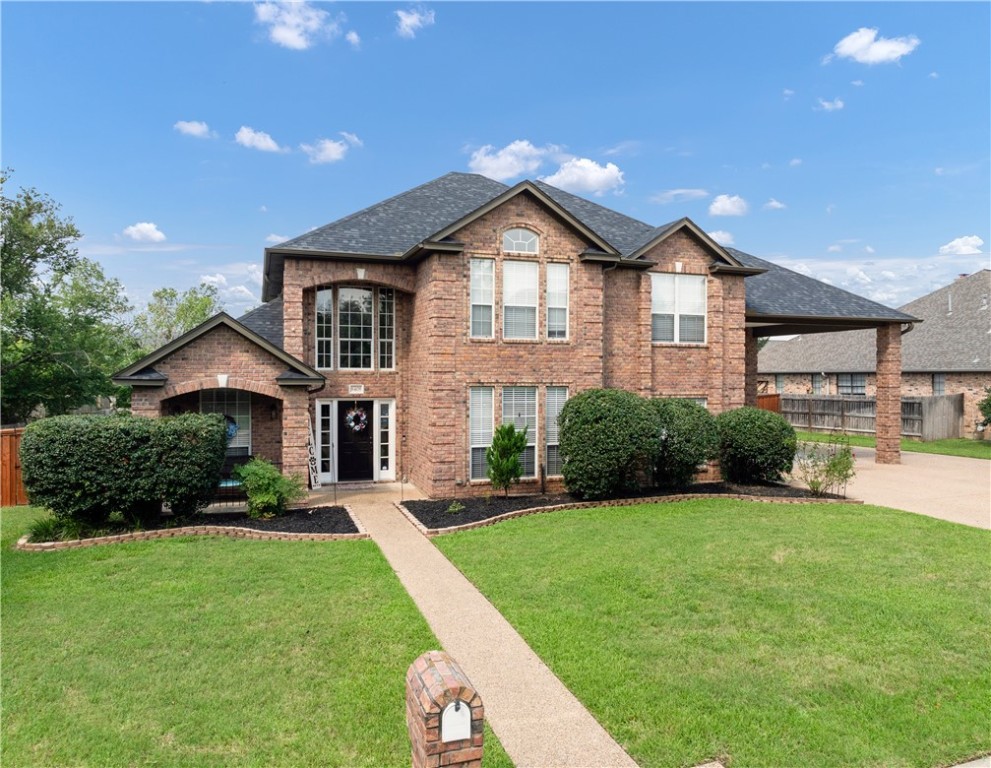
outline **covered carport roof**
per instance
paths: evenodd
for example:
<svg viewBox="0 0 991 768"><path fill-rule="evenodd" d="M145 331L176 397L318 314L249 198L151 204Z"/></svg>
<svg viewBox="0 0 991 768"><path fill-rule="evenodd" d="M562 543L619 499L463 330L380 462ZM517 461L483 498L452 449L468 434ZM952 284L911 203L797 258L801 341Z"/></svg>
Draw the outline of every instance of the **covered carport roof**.
<svg viewBox="0 0 991 768"><path fill-rule="evenodd" d="M873 328L894 324L910 324L922 321L915 317L733 248L725 249L743 265L766 271L746 278L746 325L758 337L816 333Z"/></svg>

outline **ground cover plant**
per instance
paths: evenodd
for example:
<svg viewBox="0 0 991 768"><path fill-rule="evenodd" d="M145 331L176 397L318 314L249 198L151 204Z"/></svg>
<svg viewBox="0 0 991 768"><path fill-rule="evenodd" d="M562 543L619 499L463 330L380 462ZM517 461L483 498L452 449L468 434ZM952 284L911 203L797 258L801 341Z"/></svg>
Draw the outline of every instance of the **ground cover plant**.
<svg viewBox="0 0 991 768"><path fill-rule="evenodd" d="M2 749L4 766L362 766L407 768L410 758L404 707L405 670L411 661L438 643L375 545L369 541L327 542L272 542L195 538L116 545L43 554L12 551L11 546L41 510L24 507L2 510L3 655L0 663L3 691ZM486 731L485 766L511 766L491 731Z"/></svg>
<svg viewBox="0 0 991 768"><path fill-rule="evenodd" d="M967 438L953 438L924 442L901 438L901 447L902 451L984 459L991 460L991 440L975 440ZM835 439L831 433L818 432L796 431L797 439L802 442L829 442ZM873 436L857 435L849 435L845 437L852 446L875 448L877 443Z"/></svg>
<svg viewBox="0 0 991 768"><path fill-rule="evenodd" d="M943 766L991 752L987 682L991 673L991 651L985 635L991 618L987 558L989 532L884 508L841 504L779 505L725 500L700 500L670 504L555 512L434 539L435 543L492 601L550 667L641 766L697 765L717 758L733 766Z"/></svg>

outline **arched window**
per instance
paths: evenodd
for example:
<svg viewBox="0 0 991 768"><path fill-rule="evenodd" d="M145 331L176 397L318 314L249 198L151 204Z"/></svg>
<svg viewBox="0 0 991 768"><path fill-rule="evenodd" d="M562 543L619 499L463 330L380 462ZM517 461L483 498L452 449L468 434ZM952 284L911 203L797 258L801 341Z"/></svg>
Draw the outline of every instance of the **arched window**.
<svg viewBox="0 0 991 768"><path fill-rule="evenodd" d="M522 228L513 228L506 231L503 236L503 251L506 252L536 254L539 252L539 236L534 232L528 229Z"/></svg>

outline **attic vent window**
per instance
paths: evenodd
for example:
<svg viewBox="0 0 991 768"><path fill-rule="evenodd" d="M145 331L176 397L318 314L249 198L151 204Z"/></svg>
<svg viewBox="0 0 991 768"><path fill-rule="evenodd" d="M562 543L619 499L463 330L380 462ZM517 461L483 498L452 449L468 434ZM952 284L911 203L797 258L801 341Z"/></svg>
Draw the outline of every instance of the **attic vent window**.
<svg viewBox="0 0 991 768"><path fill-rule="evenodd" d="M522 253L535 254L539 253L539 236L534 232L528 229L522 228L513 228L506 231L503 235L503 251L511 253Z"/></svg>

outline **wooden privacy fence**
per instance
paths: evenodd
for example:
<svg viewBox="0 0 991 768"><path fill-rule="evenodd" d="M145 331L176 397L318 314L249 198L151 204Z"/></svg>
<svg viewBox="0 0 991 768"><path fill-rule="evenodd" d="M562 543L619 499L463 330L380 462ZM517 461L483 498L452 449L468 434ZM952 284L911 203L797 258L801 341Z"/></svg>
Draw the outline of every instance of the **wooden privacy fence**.
<svg viewBox="0 0 991 768"><path fill-rule="evenodd" d="M761 409L777 413L781 413L781 394L762 394L757 396L757 407Z"/></svg>
<svg viewBox="0 0 991 768"><path fill-rule="evenodd" d="M874 434L876 430L876 398L852 396L793 395L782 394L780 401L780 412L793 426L813 431L835 431ZM963 394L926 397L904 397L901 401L901 432L902 436L919 438L925 441L956 437L960 437L963 414Z"/></svg>
<svg viewBox="0 0 991 768"><path fill-rule="evenodd" d="M22 481L19 451L21 436L25 432L23 428L0 429L0 506L11 506L27 504L28 500Z"/></svg>

